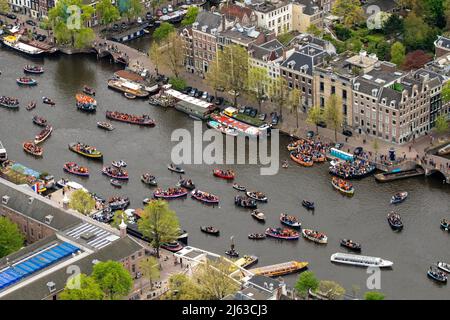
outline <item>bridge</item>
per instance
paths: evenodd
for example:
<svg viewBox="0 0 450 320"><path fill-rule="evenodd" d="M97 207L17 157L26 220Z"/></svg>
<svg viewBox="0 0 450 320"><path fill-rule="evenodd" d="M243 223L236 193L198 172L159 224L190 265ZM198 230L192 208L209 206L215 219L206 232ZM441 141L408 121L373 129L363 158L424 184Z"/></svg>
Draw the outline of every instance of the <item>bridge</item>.
<svg viewBox="0 0 450 320"><path fill-rule="evenodd" d="M425 176L429 176L436 173L441 174L446 183L450 185L450 159L446 159L446 158L434 155L427 155L425 159L418 159L417 165L421 166L425 171Z"/></svg>

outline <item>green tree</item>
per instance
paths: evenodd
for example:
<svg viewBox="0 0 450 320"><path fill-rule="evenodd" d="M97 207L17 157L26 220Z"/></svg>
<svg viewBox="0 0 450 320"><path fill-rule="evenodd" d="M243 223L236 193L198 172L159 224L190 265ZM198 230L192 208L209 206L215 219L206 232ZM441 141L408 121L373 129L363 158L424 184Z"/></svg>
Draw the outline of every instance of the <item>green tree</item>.
<svg viewBox="0 0 450 320"><path fill-rule="evenodd" d="M304 298L307 297L309 289L310 290L315 291L319 286L319 281L316 277L314 273L310 271L305 271L299 275L298 279L295 285L295 288L298 294Z"/></svg>
<svg viewBox="0 0 450 320"><path fill-rule="evenodd" d="M171 24L167 22L162 22L159 27L155 29L155 30L153 33L153 39L157 42L161 42L169 37L169 34L175 32L175 27Z"/></svg>
<svg viewBox="0 0 450 320"><path fill-rule="evenodd" d="M387 36L392 36L398 33L403 33L404 31L403 19L398 15L396 14L391 14L387 20L383 22L382 29L383 34Z"/></svg>
<svg viewBox="0 0 450 320"><path fill-rule="evenodd" d="M0 12L8 12L9 10L9 5L8 0L0 0Z"/></svg>
<svg viewBox="0 0 450 320"><path fill-rule="evenodd" d="M130 292L133 286L133 282L132 278L130 274L124 267L120 262L110 260L105 262L100 262L94 265L92 276L99 285L105 296L106 297L111 300L118 300L123 298L127 296Z"/></svg>
<svg viewBox="0 0 450 320"><path fill-rule="evenodd" d="M151 1L151 5L153 12L153 16L155 13L156 8L158 8L162 1L163 0L153 0Z"/></svg>
<svg viewBox="0 0 450 320"><path fill-rule="evenodd" d="M334 300L338 300L342 298L345 293L345 289L337 283L333 281L322 280L321 282L320 280L319 286L317 290L320 294L325 296L329 299Z"/></svg>
<svg viewBox="0 0 450 320"><path fill-rule="evenodd" d="M138 229L146 238L150 239L152 245L157 251L157 256L159 259L159 249L161 244L164 243L173 241L177 239L179 230L179 222L175 212L176 211L170 210L168 203L163 200L154 200L145 207L142 217L138 222Z"/></svg>
<svg viewBox="0 0 450 320"><path fill-rule="evenodd" d="M223 70L221 70L221 66L218 60L218 56L217 55L215 61L210 64L209 65L205 78L208 85L214 89L214 92L216 97L218 96L217 92L219 88L221 88L225 87L223 74Z"/></svg>
<svg viewBox="0 0 450 320"><path fill-rule="evenodd" d="M186 82L183 78L179 78L173 77L169 79L169 83L171 84L173 89L180 91L182 91L186 86Z"/></svg>
<svg viewBox="0 0 450 320"><path fill-rule="evenodd" d="M143 277L149 280L151 288L153 288L153 281L159 279L160 277L160 267L158 259L154 257L146 257L148 258L141 259L138 264L140 272L142 273Z"/></svg>
<svg viewBox="0 0 450 320"><path fill-rule="evenodd" d="M108 25L115 21L119 20L120 18L120 14L119 10L116 6L112 4L111 0L102 0L97 4L96 9L98 14L100 18L100 23L104 25Z"/></svg>
<svg viewBox="0 0 450 320"><path fill-rule="evenodd" d="M172 31L160 44L160 50L162 53L161 60L161 64L167 67L171 71L175 78L179 78L181 70L184 66L184 58L185 60L184 51L184 42L182 38L178 34L176 31Z"/></svg>
<svg viewBox="0 0 450 320"><path fill-rule="evenodd" d="M281 118L282 116L283 110L285 109L288 104L289 100L290 88L289 90L288 84L286 79L282 77L277 77L272 83L270 87L270 96L273 102L274 101L279 107L279 111Z"/></svg>
<svg viewBox="0 0 450 320"><path fill-rule="evenodd" d="M261 106L263 102L267 95L267 86L270 79L268 74L267 69L260 67L250 67L248 77L248 91L250 95L258 104L259 112L261 112Z"/></svg>
<svg viewBox="0 0 450 320"><path fill-rule="evenodd" d="M159 45L157 42L153 42L150 47L149 52L149 56L151 61L155 67L155 71L158 76L159 73L159 69L161 65L161 50Z"/></svg>
<svg viewBox="0 0 450 320"><path fill-rule="evenodd" d="M312 106L308 111L307 116L307 120L306 118L307 123L312 124L310 125L315 125L316 129L316 134L318 134L318 125L323 119L323 114L322 109L318 106Z"/></svg>
<svg viewBox="0 0 450 320"><path fill-rule="evenodd" d="M441 92L442 99L444 104L450 102L450 80L443 85Z"/></svg>
<svg viewBox="0 0 450 320"><path fill-rule="evenodd" d="M385 296L380 292L373 291L369 291L364 294L364 299L367 300L384 300Z"/></svg>
<svg viewBox="0 0 450 320"><path fill-rule="evenodd" d="M171 275L168 282L168 286L169 290L162 298L164 300L203 300L202 292L201 292L200 288L191 278L184 274L176 274Z"/></svg>
<svg viewBox="0 0 450 320"><path fill-rule="evenodd" d="M315 24L311 24L307 29L307 33L308 33L317 37L320 37L322 35L323 31L324 30L320 28Z"/></svg>
<svg viewBox="0 0 450 320"><path fill-rule="evenodd" d="M406 56L406 49L401 42L396 42L392 45L391 50L391 62L396 64L398 67L402 66L405 60Z"/></svg>
<svg viewBox="0 0 450 320"><path fill-rule="evenodd" d="M437 133L442 134L440 133L445 133L449 128L449 126L447 118L445 115L439 115L436 119L435 124L435 128Z"/></svg>
<svg viewBox="0 0 450 320"><path fill-rule="evenodd" d="M19 250L23 246L24 242L24 237L19 230L18 226L6 217L0 217L0 258L1 258Z"/></svg>
<svg viewBox="0 0 450 320"><path fill-rule="evenodd" d="M129 21L136 18L143 12L144 8L143 4L142 4L141 0L129 0L129 7L127 11L123 14L128 18Z"/></svg>
<svg viewBox="0 0 450 320"><path fill-rule="evenodd" d="M291 112L294 112L296 117L296 127L299 128L299 108L301 101L301 92L298 88L294 88L289 91L289 96L287 105Z"/></svg>
<svg viewBox="0 0 450 320"><path fill-rule="evenodd" d="M188 8L188 9L185 16L181 22L182 27L183 26L187 26L192 25L195 21L199 12L199 8L196 6L192 6Z"/></svg>
<svg viewBox="0 0 450 320"><path fill-rule="evenodd" d="M123 220L125 224L126 223L128 222L128 217L126 213L122 210L118 210L114 212L114 214L113 219L111 223L111 226L118 229Z"/></svg>
<svg viewBox="0 0 450 320"><path fill-rule="evenodd" d="M84 274L79 274L69 280L64 289L59 295L59 299L64 300L103 300L104 295L99 285L93 278L88 276Z"/></svg>
<svg viewBox="0 0 450 320"><path fill-rule="evenodd" d="M69 204L71 208L85 215L89 214L95 207L95 201L91 195L90 195L85 191L81 189L74 191L71 195Z"/></svg>
<svg viewBox="0 0 450 320"><path fill-rule="evenodd" d="M332 12L337 16L342 17L344 25L349 28L355 25L363 23L365 21L365 17L364 12L361 6L361 2L358 0L337 0L334 5Z"/></svg>
<svg viewBox="0 0 450 320"><path fill-rule="evenodd" d="M334 94L330 96L328 101L325 107L324 113L324 117L327 124L330 128L334 129L335 135L335 141L337 141L337 130L342 126L343 122L342 103L339 98L335 95Z"/></svg>
<svg viewBox="0 0 450 320"><path fill-rule="evenodd" d="M430 37L433 31L425 22L422 17L417 15L413 12L410 12L404 21L404 42L406 46L412 49L426 49L427 43L429 41L428 37Z"/></svg>

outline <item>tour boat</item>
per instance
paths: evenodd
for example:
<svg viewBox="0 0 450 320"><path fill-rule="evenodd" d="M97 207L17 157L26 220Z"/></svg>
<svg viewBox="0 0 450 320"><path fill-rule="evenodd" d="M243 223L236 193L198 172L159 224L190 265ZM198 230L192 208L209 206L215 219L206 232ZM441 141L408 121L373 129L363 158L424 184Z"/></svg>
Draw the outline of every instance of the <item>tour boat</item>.
<svg viewBox="0 0 450 320"><path fill-rule="evenodd" d="M144 173L141 177L141 180L144 184L152 186L156 186L157 184L157 182L156 177L148 173Z"/></svg>
<svg viewBox="0 0 450 320"><path fill-rule="evenodd" d="M346 264L363 267L390 267L394 264L391 261L376 257L358 255L345 253L333 253L330 259L332 262Z"/></svg>
<svg viewBox="0 0 450 320"><path fill-rule="evenodd" d="M248 268L251 266L252 266L258 262L258 257L253 255L244 255L243 257L234 262L235 264L236 265L242 268Z"/></svg>
<svg viewBox="0 0 450 320"><path fill-rule="evenodd" d="M255 200L247 197L235 196L235 204L238 206L245 208L251 209L255 209L257 208L257 204Z"/></svg>
<svg viewBox="0 0 450 320"><path fill-rule="evenodd" d="M319 244L326 244L327 242L327 236L323 233L318 232L310 229L303 229L302 232L303 237L309 240Z"/></svg>
<svg viewBox="0 0 450 320"><path fill-rule="evenodd" d="M248 197L253 199L257 201L263 202L267 202L268 200L267 196L263 193L258 191L250 191L246 192L246 194Z"/></svg>
<svg viewBox="0 0 450 320"><path fill-rule="evenodd" d="M101 159L103 156L103 154L95 148L95 147L83 144L78 142L79 143L70 143L69 145L69 149L74 152L83 156L94 159Z"/></svg>
<svg viewBox="0 0 450 320"><path fill-rule="evenodd" d="M103 122L99 121L98 123L97 121L97 126L100 128L110 131L114 130L114 128L112 124L108 122Z"/></svg>
<svg viewBox="0 0 450 320"><path fill-rule="evenodd" d="M246 191L246 187L238 184L236 183L234 183L232 187L237 190L240 191L244 192Z"/></svg>
<svg viewBox="0 0 450 320"><path fill-rule="evenodd" d="M341 239L340 241L340 245L348 249L353 251L360 252L361 250L361 246L360 244L349 239Z"/></svg>
<svg viewBox="0 0 450 320"><path fill-rule="evenodd" d="M388 222L392 229L396 230L400 230L403 229L403 223L400 215L397 213L393 211L389 213L387 217Z"/></svg>
<svg viewBox="0 0 450 320"><path fill-rule="evenodd" d="M64 164L63 170L68 173L83 177L89 177L89 169L86 167L79 166L74 162L69 162Z"/></svg>
<svg viewBox="0 0 450 320"><path fill-rule="evenodd" d="M405 192L399 192L395 194L391 197L390 203L393 204L397 204L403 202L408 196L408 192L404 191Z"/></svg>
<svg viewBox="0 0 450 320"><path fill-rule="evenodd" d="M291 216L283 213L281 213L279 218L281 223L293 228L301 228L301 224L295 216Z"/></svg>
<svg viewBox="0 0 450 320"><path fill-rule="evenodd" d="M438 262L437 264L438 268L448 273L450 273L450 264L442 262Z"/></svg>
<svg viewBox="0 0 450 320"><path fill-rule="evenodd" d="M90 96L84 94L78 93L77 93L75 97L76 101L76 105L78 109L84 111L88 112L92 112L96 111L97 103L95 99Z"/></svg>
<svg viewBox="0 0 450 320"><path fill-rule="evenodd" d="M219 197L218 197L215 195L202 191L195 189L191 192L192 199L193 198L204 203L211 204L218 204L219 202Z"/></svg>
<svg viewBox="0 0 450 320"><path fill-rule="evenodd" d="M142 126L155 126L155 122L150 116L146 115L145 114L141 116L130 114L123 113L116 111L106 111L106 117L109 119L127 123L132 124L134 124Z"/></svg>
<svg viewBox="0 0 450 320"><path fill-rule="evenodd" d="M445 230L446 231L450 231L450 220L443 218L440 223L441 228Z"/></svg>
<svg viewBox="0 0 450 320"><path fill-rule="evenodd" d="M34 124L35 124L39 126L46 127L47 125L47 120L45 118L35 115L37 116L34 116L32 120Z"/></svg>
<svg viewBox="0 0 450 320"><path fill-rule="evenodd" d="M37 81L36 80L29 77L21 77L16 79L17 84L22 85L29 86L33 86L37 85Z"/></svg>
<svg viewBox="0 0 450 320"><path fill-rule="evenodd" d="M170 188L166 190L158 189L153 193L154 198L160 198L168 200L174 199L186 196L188 193L187 189L181 188Z"/></svg>
<svg viewBox="0 0 450 320"><path fill-rule="evenodd" d="M333 177L331 182L333 187L337 190L344 194L344 195L351 196L354 194L354 189L353 185L349 182L339 178Z"/></svg>
<svg viewBox="0 0 450 320"><path fill-rule="evenodd" d="M297 232L291 229L285 228L267 228L265 232L266 236L284 240L298 240L300 236L301 235Z"/></svg>
<svg viewBox="0 0 450 320"><path fill-rule="evenodd" d="M48 104L54 106L56 103L51 99L47 97L42 97L42 100L44 104Z"/></svg>
<svg viewBox="0 0 450 320"><path fill-rule="evenodd" d="M121 188L122 186L119 180L115 179L110 179L110 184L117 188Z"/></svg>
<svg viewBox="0 0 450 320"><path fill-rule="evenodd" d="M41 143L47 139L51 134L53 130L52 126L47 125L39 134L35 136L35 138L34 143L37 144Z"/></svg>
<svg viewBox="0 0 450 320"><path fill-rule="evenodd" d="M261 222L264 222L266 218L263 212L260 211L256 209L257 210L253 210L251 214L252 217Z"/></svg>
<svg viewBox="0 0 450 320"><path fill-rule="evenodd" d="M311 157L303 155L302 153L299 153L295 151L291 151L290 154L290 158L295 162L301 165L302 166L309 167L313 166L313 161Z"/></svg>
<svg viewBox="0 0 450 320"><path fill-rule="evenodd" d="M102 168L102 173L107 176L113 179L120 180L128 180L129 178L128 172L111 166L110 167L106 167L106 166Z"/></svg>
<svg viewBox="0 0 450 320"><path fill-rule="evenodd" d="M178 173L182 174L185 173L185 170L178 166L173 165L175 164L172 164L168 165L168 170Z"/></svg>
<svg viewBox="0 0 450 320"><path fill-rule="evenodd" d="M43 155L43 148L37 145L30 141L28 141L23 143L23 147L24 151L35 156L39 157Z"/></svg>
<svg viewBox="0 0 450 320"><path fill-rule="evenodd" d="M315 205L314 202L309 201L305 200L302 200L302 206L309 210L313 210L315 209Z"/></svg>
<svg viewBox="0 0 450 320"><path fill-rule="evenodd" d="M23 69L25 73L40 74L44 73L44 71L43 67L39 66L30 65L26 65Z"/></svg>
<svg viewBox="0 0 450 320"><path fill-rule="evenodd" d="M15 109L16 111L19 107L19 100L16 98L4 96L0 96L0 106L10 109Z"/></svg>
<svg viewBox="0 0 450 320"><path fill-rule="evenodd" d="M262 240L266 238L266 235L262 233L252 233L248 235L248 238L252 240Z"/></svg>
<svg viewBox="0 0 450 320"><path fill-rule="evenodd" d="M85 85L83 88L83 92L86 94L95 96L95 90L91 87Z"/></svg>
<svg viewBox="0 0 450 320"><path fill-rule="evenodd" d="M32 101L27 105L26 110L29 111L33 110L37 105L38 104L34 101Z"/></svg>
<svg viewBox="0 0 450 320"><path fill-rule="evenodd" d="M213 175L220 178L227 180L231 180L235 178L235 174L234 171L230 170L213 169Z"/></svg>
<svg viewBox="0 0 450 320"><path fill-rule="evenodd" d="M108 200L108 205L113 211L118 210L123 210L127 208L129 206L130 202L129 198L127 197L113 197Z"/></svg>
<svg viewBox="0 0 450 320"><path fill-rule="evenodd" d="M212 226L201 226L200 229L202 232L213 235L218 236L220 234L220 230Z"/></svg>
<svg viewBox="0 0 450 320"><path fill-rule="evenodd" d="M189 190L193 190L195 189L195 185L192 181L191 179L181 179L177 184L177 186L182 187Z"/></svg>
<svg viewBox="0 0 450 320"><path fill-rule="evenodd" d="M447 275L434 266L430 266L429 270L427 271L427 275L432 279L438 282L443 283L447 283Z"/></svg>

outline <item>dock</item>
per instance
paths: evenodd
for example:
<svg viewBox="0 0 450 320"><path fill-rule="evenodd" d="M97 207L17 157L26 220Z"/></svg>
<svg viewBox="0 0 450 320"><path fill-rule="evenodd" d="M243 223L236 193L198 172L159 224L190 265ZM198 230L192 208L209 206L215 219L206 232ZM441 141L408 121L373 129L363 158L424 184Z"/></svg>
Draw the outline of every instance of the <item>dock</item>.
<svg viewBox="0 0 450 320"><path fill-rule="evenodd" d="M275 277L284 275L296 272L304 269L308 267L309 263L308 262L290 261L282 263L271 265L263 267L251 269L249 271L256 275L262 275L270 277Z"/></svg>
<svg viewBox="0 0 450 320"><path fill-rule="evenodd" d="M386 172L373 175L378 182L388 182L396 180L409 178L418 176L422 176L425 175L425 171L421 168L417 168L409 170L392 172Z"/></svg>

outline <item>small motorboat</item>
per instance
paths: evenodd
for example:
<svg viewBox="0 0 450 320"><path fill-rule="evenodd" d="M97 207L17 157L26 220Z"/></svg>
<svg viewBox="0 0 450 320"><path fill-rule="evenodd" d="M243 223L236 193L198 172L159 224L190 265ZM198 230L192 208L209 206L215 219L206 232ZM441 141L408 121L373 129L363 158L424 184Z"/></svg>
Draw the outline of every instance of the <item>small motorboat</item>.
<svg viewBox="0 0 450 320"><path fill-rule="evenodd" d="M135 99L136 97L137 96L130 93L126 92L125 91L124 95L126 98L131 99Z"/></svg>
<svg viewBox="0 0 450 320"><path fill-rule="evenodd" d="M284 213L281 213L280 216L280 221L281 223L293 228L301 228L301 224L298 219L294 216L288 215Z"/></svg>
<svg viewBox="0 0 450 320"><path fill-rule="evenodd" d="M313 210L315 209L315 205L314 202L313 202L306 200L302 200L302 206L309 210Z"/></svg>
<svg viewBox="0 0 450 320"><path fill-rule="evenodd" d="M264 213L256 209L257 210L253 210L251 214L252 217L261 222L265 222L266 217L265 217Z"/></svg>
<svg viewBox="0 0 450 320"><path fill-rule="evenodd" d="M235 178L235 174L233 170L228 170L214 169L213 171L213 175L220 178L227 180L231 180Z"/></svg>
<svg viewBox="0 0 450 320"><path fill-rule="evenodd" d="M347 239L342 239L341 238L340 243L341 246L353 251L360 252L361 250L361 245L358 243L351 241L353 240Z"/></svg>
<svg viewBox="0 0 450 320"><path fill-rule="evenodd" d="M244 255L243 257L235 261L234 264L242 268L248 268L253 265L257 263L259 258L257 256L251 255Z"/></svg>
<svg viewBox="0 0 450 320"><path fill-rule="evenodd" d="M238 184L236 183L234 183L233 186L233 188L239 191L245 192L246 191L246 187Z"/></svg>
<svg viewBox="0 0 450 320"><path fill-rule="evenodd" d="M393 204L397 204L403 202L408 196L408 192L404 191L405 192L399 192L395 194L391 197L390 203Z"/></svg>
<svg viewBox="0 0 450 320"><path fill-rule="evenodd" d="M173 164L169 164L168 166L168 170L170 170L170 171L182 174L185 173L185 170L182 168Z"/></svg>
<svg viewBox="0 0 450 320"><path fill-rule="evenodd" d="M177 186L185 188L189 190L193 190L195 189L195 185L192 181L191 179L181 179L177 184Z"/></svg>
<svg viewBox="0 0 450 320"><path fill-rule="evenodd" d="M43 67L39 66L30 65L26 65L23 69L25 73L40 74L44 73L44 71Z"/></svg>
<svg viewBox="0 0 450 320"><path fill-rule="evenodd" d="M275 238L283 240L298 240L300 236L298 232L288 228L267 228L265 232L266 236Z"/></svg>
<svg viewBox="0 0 450 320"><path fill-rule="evenodd" d="M144 184L152 186L156 186L157 185L157 181L155 176L154 176L149 173L145 173L141 176L141 180Z"/></svg>
<svg viewBox="0 0 450 320"><path fill-rule="evenodd" d="M36 108L37 104L35 101L31 101L26 107L26 110L29 111L34 110L32 109Z"/></svg>
<svg viewBox="0 0 450 320"><path fill-rule="evenodd" d="M37 85L37 81L36 80L29 77L21 77L16 79L17 84L25 86L33 86Z"/></svg>
<svg viewBox="0 0 450 320"><path fill-rule="evenodd" d="M268 197L263 193L258 191L247 191L246 194L248 197L260 202L266 202L268 201Z"/></svg>
<svg viewBox="0 0 450 320"><path fill-rule="evenodd" d="M114 186L114 187L121 188L122 186L119 180L115 179L110 179L110 184Z"/></svg>
<svg viewBox="0 0 450 320"><path fill-rule="evenodd" d="M234 237L232 236L230 240L231 240L231 245L229 250L225 251L225 254L231 257L237 257L239 256L239 252L235 250L235 246L233 240Z"/></svg>
<svg viewBox="0 0 450 320"><path fill-rule="evenodd" d="M158 189L153 193L153 197L156 198L161 198L167 200L169 200L183 197L187 195L188 191L187 190L183 188L178 187L176 188L170 188L166 190Z"/></svg>
<svg viewBox="0 0 450 320"><path fill-rule="evenodd" d="M129 175L127 171L120 169L122 168L117 168L112 166L108 167L107 168L106 166L102 168L102 173L107 176L113 179L118 180L127 180L129 179Z"/></svg>
<svg viewBox="0 0 450 320"><path fill-rule="evenodd" d="M90 95L96 96L95 95L95 90L91 87L85 85L83 88L83 93Z"/></svg>
<svg viewBox="0 0 450 320"><path fill-rule="evenodd" d="M397 212L393 211L388 214L387 219L389 224L393 230L399 230L403 229L403 223L401 217Z"/></svg>
<svg viewBox="0 0 450 320"><path fill-rule="evenodd" d="M23 143L23 147L24 151L32 155L37 157L41 157L43 154L43 148L37 145L30 141L28 141Z"/></svg>
<svg viewBox="0 0 450 320"><path fill-rule="evenodd" d="M235 204L238 206L249 209L255 209L257 208L257 204L255 200L247 197L243 197L238 195L239 196L235 196Z"/></svg>
<svg viewBox="0 0 450 320"><path fill-rule="evenodd" d="M442 262L438 262L437 264L438 268L446 272L446 273L450 273L450 264Z"/></svg>
<svg viewBox="0 0 450 320"><path fill-rule="evenodd" d="M450 233L450 220L443 218L440 223L441 228L446 231L449 231Z"/></svg>
<svg viewBox="0 0 450 320"><path fill-rule="evenodd" d="M86 167L79 166L74 162L69 162L64 164L63 169L66 172L75 175L83 177L89 177L89 169Z"/></svg>
<svg viewBox="0 0 450 320"><path fill-rule="evenodd" d="M94 147L78 142L76 143L70 143L69 146L69 150L86 157L94 159L101 159L103 158L103 154Z"/></svg>
<svg viewBox="0 0 450 320"><path fill-rule="evenodd" d="M53 100L47 97L42 97L42 101L45 105L46 104L53 106L56 104Z"/></svg>
<svg viewBox="0 0 450 320"><path fill-rule="evenodd" d="M45 141L51 134L53 130L52 126L47 125L39 134L35 136L34 144L39 144Z"/></svg>
<svg viewBox="0 0 450 320"><path fill-rule="evenodd" d="M337 190L341 192L343 194L349 196L353 196L354 192L354 188L352 184L349 182L339 178L335 177L333 177L331 182L333 187Z"/></svg>
<svg viewBox="0 0 450 320"><path fill-rule="evenodd" d="M32 120L34 124L35 124L42 127L46 127L47 125L47 120L45 118L35 115Z"/></svg>
<svg viewBox="0 0 450 320"><path fill-rule="evenodd" d="M447 274L441 271L435 266L430 266L429 270L427 272L428 277L429 277L434 280L441 283L447 283Z"/></svg>
<svg viewBox="0 0 450 320"><path fill-rule="evenodd" d="M220 234L220 230L212 226L201 226L200 229L203 232L212 235L218 236Z"/></svg>
<svg viewBox="0 0 450 320"><path fill-rule="evenodd" d="M123 168L127 167L127 163L123 160L118 160L120 161L112 161L112 166L116 167L117 168Z"/></svg>
<svg viewBox="0 0 450 320"><path fill-rule="evenodd" d="M261 240L266 238L266 235L263 233L252 233L248 235L248 238L252 240Z"/></svg>
<svg viewBox="0 0 450 320"><path fill-rule="evenodd" d="M307 239L316 243L321 244L326 244L327 242L327 236L323 233L309 229L303 229L302 231L302 235Z"/></svg>
<svg viewBox="0 0 450 320"><path fill-rule="evenodd" d="M103 122L99 121L98 123L97 121L97 127L110 131L114 130L114 128L112 124L108 122Z"/></svg>
<svg viewBox="0 0 450 320"><path fill-rule="evenodd" d="M286 160L284 160L282 164L282 168L288 168L289 166L288 161Z"/></svg>
<svg viewBox="0 0 450 320"><path fill-rule="evenodd" d="M192 199L193 198L204 203L211 204L218 204L219 202L219 197L210 193L209 193L195 189L191 192Z"/></svg>

